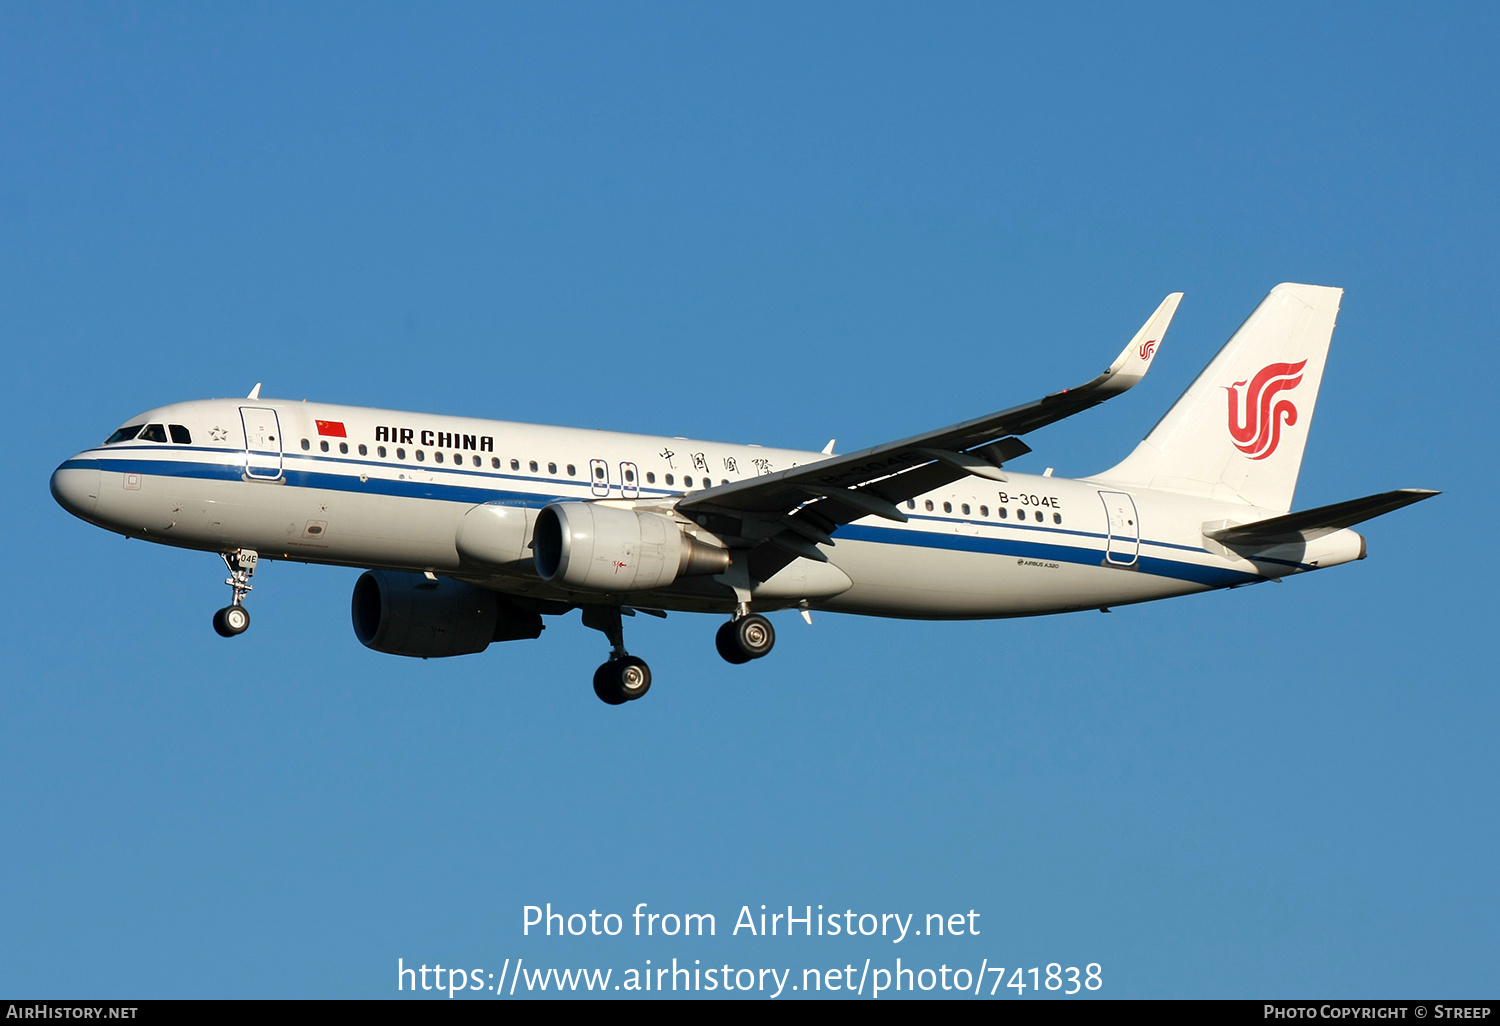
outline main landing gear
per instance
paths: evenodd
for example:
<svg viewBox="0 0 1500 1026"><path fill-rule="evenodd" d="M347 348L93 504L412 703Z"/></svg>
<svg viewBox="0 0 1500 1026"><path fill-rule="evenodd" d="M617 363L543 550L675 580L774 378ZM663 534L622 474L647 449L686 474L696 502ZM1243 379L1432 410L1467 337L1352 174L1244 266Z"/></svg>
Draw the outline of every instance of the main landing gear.
<svg viewBox="0 0 1500 1026"><path fill-rule="evenodd" d="M596 669L593 679L594 692L599 699L609 705L621 705L644 696L651 687L651 672L644 660L628 654L624 648L621 609L616 606L593 605L582 608L583 625L605 633L611 645L611 658ZM769 620L762 615L749 613L745 606L741 606L735 617L721 626L716 635L716 646L720 655L731 664L742 664L769 654L775 644L775 632Z"/></svg>
<svg viewBox="0 0 1500 1026"><path fill-rule="evenodd" d="M243 599L252 589L250 581L258 561L258 553L250 548L221 553L231 576L224 581L233 589L232 601L230 605L216 612L213 619L214 630L221 636L227 638L242 634L250 625L250 615L243 605Z"/></svg>
<svg viewBox="0 0 1500 1026"><path fill-rule="evenodd" d="M715 644L720 656L732 664L742 664L767 655L775 644L775 633L770 621L762 615L743 612L721 626L716 635Z"/></svg>
<svg viewBox="0 0 1500 1026"><path fill-rule="evenodd" d="M609 705L620 705L644 696L651 686L651 675L648 665L640 658L628 655L624 647L621 610L616 606L585 606L582 613L584 625L604 633L611 644L611 658L596 670L593 679L594 690L599 699Z"/></svg>

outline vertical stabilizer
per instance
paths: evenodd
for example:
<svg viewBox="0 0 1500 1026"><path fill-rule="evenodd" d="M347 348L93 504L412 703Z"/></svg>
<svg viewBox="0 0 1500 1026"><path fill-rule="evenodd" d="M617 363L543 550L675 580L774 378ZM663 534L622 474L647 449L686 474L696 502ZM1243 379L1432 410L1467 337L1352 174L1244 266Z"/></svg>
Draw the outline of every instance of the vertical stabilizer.
<svg viewBox="0 0 1500 1026"><path fill-rule="evenodd" d="M1337 288L1289 283L1276 286L1128 459L1097 478L1114 485L1164 490L1244 503L1281 511L1289 511L1343 290Z"/></svg>

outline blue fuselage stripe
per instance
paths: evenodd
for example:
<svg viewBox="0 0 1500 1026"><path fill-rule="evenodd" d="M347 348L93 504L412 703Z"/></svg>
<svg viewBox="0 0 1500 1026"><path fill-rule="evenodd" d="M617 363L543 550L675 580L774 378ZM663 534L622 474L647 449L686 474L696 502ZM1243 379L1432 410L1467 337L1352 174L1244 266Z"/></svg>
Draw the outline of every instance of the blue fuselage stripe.
<svg viewBox="0 0 1500 1026"><path fill-rule="evenodd" d="M287 486L473 504L508 502L537 507L562 499L583 498L572 491L589 489L589 483L524 479L537 484L566 485L570 491L548 494L503 487L484 487L384 478L298 469L284 466L280 478ZM970 521L944 521L937 518L913 518L943 523L947 529L939 531L851 524L839 527L835 539L1017 557L1093 566L1105 564L1105 549L1090 545L1064 545L1011 536L990 537L952 531L951 525ZM245 482L245 467L239 462L200 462L135 458L112 458L113 452L96 457L65 461L62 468L100 468L119 473L137 473L157 476ZM1259 581L1264 577L1240 571L1141 554L1135 564L1138 572L1215 587ZM1104 539L1097 533L1022 525L974 524L977 528L1006 530L1009 535L1020 530L1089 539ZM458 474L495 482L518 479L510 475L468 471L434 470L422 473ZM1179 544L1144 540L1145 545L1189 549ZM288 456L286 462L323 461L317 457ZM224 455L242 456L240 450L224 450ZM343 465L359 461L329 460ZM388 464L371 464L388 470Z"/></svg>

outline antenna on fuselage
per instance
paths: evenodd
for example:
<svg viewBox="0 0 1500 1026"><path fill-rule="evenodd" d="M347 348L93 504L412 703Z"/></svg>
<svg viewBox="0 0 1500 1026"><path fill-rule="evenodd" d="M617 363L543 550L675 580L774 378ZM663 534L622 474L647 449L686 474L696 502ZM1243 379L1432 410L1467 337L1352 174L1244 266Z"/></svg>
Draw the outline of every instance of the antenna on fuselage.
<svg viewBox="0 0 1500 1026"><path fill-rule="evenodd" d="M248 395L247 398L253 400L258 400L262 384L261 382L257 382Z"/></svg>
<svg viewBox="0 0 1500 1026"><path fill-rule="evenodd" d="M824 454L833 455L833 452L836 439L830 439L829 441L821 451Z"/></svg>

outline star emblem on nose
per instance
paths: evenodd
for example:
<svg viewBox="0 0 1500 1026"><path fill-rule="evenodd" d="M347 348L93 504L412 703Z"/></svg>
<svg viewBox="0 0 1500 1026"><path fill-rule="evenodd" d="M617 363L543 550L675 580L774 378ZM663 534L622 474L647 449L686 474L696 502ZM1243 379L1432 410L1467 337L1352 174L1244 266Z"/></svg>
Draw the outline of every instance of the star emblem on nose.
<svg viewBox="0 0 1500 1026"><path fill-rule="evenodd" d="M227 431L221 427L217 426L210 429L210 436L213 441L225 441L227 438Z"/></svg>

